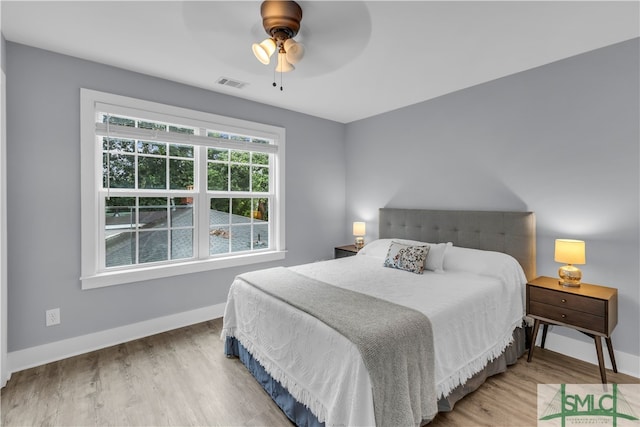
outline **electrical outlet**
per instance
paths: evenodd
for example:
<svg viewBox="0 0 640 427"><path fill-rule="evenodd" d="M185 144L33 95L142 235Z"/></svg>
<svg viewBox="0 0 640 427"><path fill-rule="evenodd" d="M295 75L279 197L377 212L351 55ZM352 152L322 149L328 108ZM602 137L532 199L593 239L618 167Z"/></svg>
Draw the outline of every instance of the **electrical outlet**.
<svg viewBox="0 0 640 427"><path fill-rule="evenodd" d="M51 309L46 311L46 327L60 324L60 309L58 308L54 308L56 309Z"/></svg>

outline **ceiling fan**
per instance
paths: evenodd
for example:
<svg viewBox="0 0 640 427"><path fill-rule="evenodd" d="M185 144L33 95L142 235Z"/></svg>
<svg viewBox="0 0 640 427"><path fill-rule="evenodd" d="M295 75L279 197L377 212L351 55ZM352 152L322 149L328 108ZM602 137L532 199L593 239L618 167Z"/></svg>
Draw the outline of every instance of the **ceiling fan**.
<svg viewBox="0 0 640 427"><path fill-rule="evenodd" d="M295 67L295 73L290 73L292 82L327 74L347 65L362 52L369 42L371 31L371 20L367 4L363 1L318 1L310 0L286 1L268 0L263 2L249 1L182 2L183 17L187 30L194 36L193 40L202 46L204 52L222 66L231 68L227 73L231 74L236 70L240 76L244 73L261 76L264 72L264 64L276 63L272 72L286 73ZM257 61L247 46L258 45L258 54L264 57ZM284 58L280 55L279 43L283 46ZM244 80L239 77L231 80ZM272 57L277 52L279 57Z"/></svg>
<svg viewBox="0 0 640 427"><path fill-rule="evenodd" d="M255 56L262 64L269 65L271 56L277 51L277 65L274 71L281 73L293 71L295 68L294 64L298 63L304 56L304 46L293 39L300 29L300 23L302 19L302 8L294 1L284 1L266 0L261 5L260 11L264 28L269 37L258 43L253 43L252 50ZM283 90L281 74L281 81L280 90ZM277 86L274 78L273 87Z"/></svg>
<svg viewBox="0 0 640 427"><path fill-rule="evenodd" d="M264 40L260 43L254 43L252 46L253 53L260 62L266 65L270 64L270 58L277 49L278 54L278 60L276 72L288 72L296 69L293 65L300 61L304 55L304 46L293 39L297 34L300 29L300 23L302 19L302 10L296 1L275 1L267 0L262 3L260 11L263 21L263 26L265 30L270 37Z"/></svg>

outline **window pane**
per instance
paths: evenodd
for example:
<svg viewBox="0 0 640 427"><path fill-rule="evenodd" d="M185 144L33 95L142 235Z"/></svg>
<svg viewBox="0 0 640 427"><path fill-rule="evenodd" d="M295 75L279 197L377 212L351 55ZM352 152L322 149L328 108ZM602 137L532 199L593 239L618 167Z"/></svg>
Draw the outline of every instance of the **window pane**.
<svg viewBox="0 0 640 427"><path fill-rule="evenodd" d="M269 237L268 230L269 228L268 223L260 223L254 225L254 229L253 246L254 249L263 249L269 247Z"/></svg>
<svg viewBox="0 0 640 427"><path fill-rule="evenodd" d="M232 223L247 223L251 222L252 210L251 199L247 198L232 198Z"/></svg>
<svg viewBox="0 0 640 427"><path fill-rule="evenodd" d="M242 251L246 251L251 249L251 225L245 225L243 226L235 226L231 227L230 235L231 243L231 251L234 252Z"/></svg>
<svg viewBox="0 0 640 427"><path fill-rule="evenodd" d="M208 163L208 190L213 191L228 191L228 164L224 163Z"/></svg>
<svg viewBox="0 0 640 427"><path fill-rule="evenodd" d="M239 165L230 165L231 182L230 189L232 191L249 191L250 183L250 178L249 174L250 168L249 166Z"/></svg>
<svg viewBox="0 0 640 427"><path fill-rule="evenodd" d="M268 221L269 217L269 198L257 198L253 200L254 213L253 232L253 249L263 249L269 247L269 225Z"/></svg>
<svg viewBox="0 0 640 427"><path fill-rule="evenodd" d="M223 161L227 161L229 158L229 150L218 149L208 148L207 153L208 151L208 159L210 160Z"/></svg>
<svg viewBox="0 0 640 427"><path fill-rule="evenodd" d="M138 141L137 148L138 153L145 154L166 155L166 143L152 142Z"/></svg>
<svg viewBox="0 0 640 427"><path fill-rule="evenodd" d="M134 264L136 259L136 244L135 233L129 232L120 232L117 234L106 238L106 256L105 263L106 267L111 267L129 265Z"/></svg>
<svg viewBox="0 0 640 427"><path fill-rule="evenodd" d="M252 191L257 192L269 192L269 167L257 167L253 166L252 169Z"/></svg>
<svg viewBox="0 0 640 427"><path fill-rule="evenodd" d="M231 135L231 137L230 139L232 140L244 142L249 142L251 139L249 137L236 135Z"/></svg>
<svg viewBox="0 0 640 427"><path fill-rule="evenodd" d="M171 259L180 259L189 258L193 257L193 229L180 229L176 230L171 230Z"/></svg>
<svg viewBox="0 0 640 427"><path fill-rule="evenodd" d="M183 127L173 125L169 125L169 132L173 132L185 134L195 134L195 130L193 128Z"/></svg>
<svg viewBox="0 0 640 427"><path fill-rule="evenodd" d="M168 207L166 198L140 198L139 217L139 227L143 229L158 228L167 228L168 221L167 216ZM165 244L165 250L166 248L166 242Z"/></svg>
<svg viewBox="0 0 640 427"><path fill-rule="evenodd" d="M189 145L184 145L170 144L170 148L169 155L177 157L194 158L194 147Z"/></svg>
<svg viewBox="0 0 640 427"><path fill-rule="evenodd" d="M141 156L138 161L138 188L143 189L166 189L166 158L157 158Z"/></svg>
<svg viewBox="0 0 640 427"><path fill-rule="evenodd" d="M269 163L269 156L268 154L260 153L252 153L252 160L253 164L268 165Z"/></svg>
<svg viewBox="0 0 640 427"><path fill-rule="evenodd" d="M231 152L231 156L230 158L232 162L247 163L249 163L250 156L250 152L244 151L236 151L232 150Z"/></svg>
<svg viewBox="0 0 640 427"><path fill-rule="evenodd" d="M103 188L134 188L135 184L135 178L134 156L122 154L112 154L110 155L105 153L103 156Z"/></svg>
<svg viewBox="0 0 640 427"><path fill-rule="evenodd" d="M208 138L209 137L224 139L229 139L230 137L228 134L216 131L208 131L207 134Z"/></svg>
<svg viewBox="0 0 640 427"><path fill-rule="evenodd" d="M230 233L228 225L229 223L230 201L228 198L212 198L210 202L210 223L209 242L210 254L214 254L229 253L229 241Z"/></svg>
<svg viewBox="0 0 640 427"><path fill-rule="evenodd" d="M229 222L230 202L228 198L212 198L210 204L210 208L212 213L216 213L217 217L221 220L216 220L213 224L228 224Z"/></svg>
<svg viewBox="0 0 640 427"><path fill-rule="evenodd" d="M138 127L144 129L166 131L168 125L159 123L140 120L138 122Z"/></svg>
<svg viewBox="0 0 640 427"><path fill-rule="evenodd" d="M131 197L112 197L106 200L105 213L105 222L106 230L134 229L136 221L135 214L135 198ZM115 233L106 232L107 237L108 236Z"/></svg>
<svg viewBox="0 0 640 427"><path fill-rule="evenodd" d="M109 120L108 119L109 124L113 124L122 126L135 127L135 120L129 118L110 115L103 115L102 117L102 121L103 123L107 123L107 116Z"/></svg>
<svg viewBox="0 0 640 427"><path fill-rule="evenodd" d="M170 211L171 223L171 227L177 228L178 227L193 227L193 207L189 206L174 206Z"/></svg>
<svg viewBox="0 0 640 427"><path fill-rule="evenodd" d="M180 197L172 198L172 205L175 206L181 206L179 205L189 206L193 205L194 197L189 196L187 197ZM191 191L195 188L192 186L187 186L187 190Z"/></svg>
<svg viewBox="0 0 640 427"><path fill-rule="evenodd" d="M194 161L188 160L169 159L170 183L170 189L193 189L194 181Z"/></svg>
<svg viewBox="0 0 640 427"><path fill-rule="evenodd" d="M123 139L109 138L103 137L102 142L103 140L103 151L112 151L132 153L134 152L135 143L133 140Z"/></svg>
<svg viewBox="0 0 640 427"><path fill-rule="evenodd" d="M228 253L229 251L229 241L230 234L228 226L224 226L220 227L217 227L211 230L209 234L209 246L211 255L217 254Z"/></svg>
<svg viewBox="0 0 640 427"><path fill-rule="evenodd" d="M135 264L136 256L136 240L134 231L136 227L135 208L135 198L129 197L112 197L106 201L105 214L105 263L106 267L110 267Z"/></svg>
<svg viewBox="0 0 640 427"><path fill-rule="evenodd" d="M253 216L254 220L268 221L269 217L269 202L268 198L260 198L256 199L253 199Z"/></svg>
<svg viewBox="0 0 640 427"><path fill-rule="evenodd" d="M139 243L140 247L139 254L139 263L147 263L151 262L164 261L168 259L168 230L155 230L153 231L141 231L139 234Z"/></svg>

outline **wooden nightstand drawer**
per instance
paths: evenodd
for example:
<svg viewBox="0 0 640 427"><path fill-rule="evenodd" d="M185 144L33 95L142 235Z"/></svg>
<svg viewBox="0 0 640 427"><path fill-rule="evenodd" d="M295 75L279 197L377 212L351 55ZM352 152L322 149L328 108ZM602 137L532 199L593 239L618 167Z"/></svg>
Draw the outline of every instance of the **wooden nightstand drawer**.
<svg viewBox="0 0 640 427"><path fill-rule="evenodd" d="M588 313L595 315L605 317L606 301L578 295L569 294L564 292L535 287L531 287L530 292L530 300L539 302L550 305Z"/></svg>
<svg viewBox="0 0 640 427"><path fill-rule="evenodd" d="M605 338L614 372L617 372L611 334L618 321L618 289L584 283L577 287L565 287L560 285L557 278L542 276L528 282L526 288L526 314L534 319L534 325L530 342L529 354L527 360L531 361L539 327L543 325L544 329L540 346L544 348L545 341L549 325L558 325L573 328L582 332L594 339L602 383L606 384L606 375L602 350L601 337Z"/></svg>
<svg viewBox="0 0 640 427"><path fill-rule="evenodd" d="M606 333L606 326L604 317L591 314L585 312L543 303L535 301L530 301L529 308L529 315L536 316L555 321L576 327L596 332Z"/></svg>

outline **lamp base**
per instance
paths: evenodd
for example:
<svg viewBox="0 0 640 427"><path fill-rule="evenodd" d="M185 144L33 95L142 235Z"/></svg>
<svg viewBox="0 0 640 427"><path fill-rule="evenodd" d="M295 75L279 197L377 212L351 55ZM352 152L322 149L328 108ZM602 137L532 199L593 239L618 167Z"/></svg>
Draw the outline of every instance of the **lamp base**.
<svg viewBox="0 0 640 427"><path fill-rule="evenodd" d="M581 283L582 273L580 269L570 264L560 267L558 272L560 279L559 284L566 287L579 287Z"/></svg>
<svg viewBox="0 0 640 427"><path fill-rule="evenodd" d="M364 237L356 237L355 241L355 245L358 250L362 249L362 248L364 245Z"/></svg>

